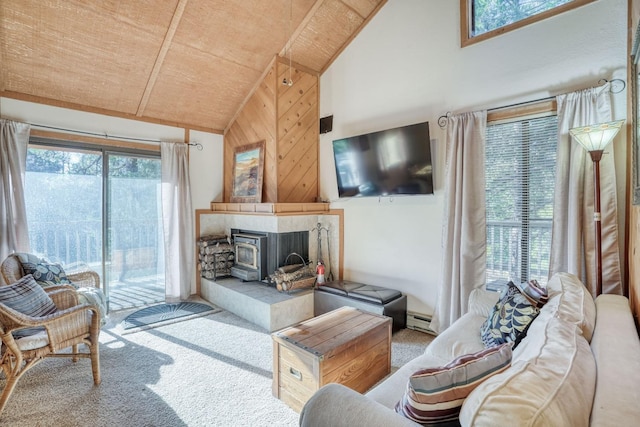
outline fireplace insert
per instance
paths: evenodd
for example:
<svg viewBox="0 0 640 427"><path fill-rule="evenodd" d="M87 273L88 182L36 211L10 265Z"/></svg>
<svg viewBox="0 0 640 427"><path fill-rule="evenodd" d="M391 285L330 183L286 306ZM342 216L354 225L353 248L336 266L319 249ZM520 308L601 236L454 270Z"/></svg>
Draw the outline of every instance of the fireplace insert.
<svg viewBox="0 0 640 427"><path fill-rule="evenodd" d="M309 254L309 231L282 232L278 233L247 230L232 228L230 233L234 238L235 264L230 274L245 281L258 281L269 282L268 276L275 272L277 268L285 265L287 257L292 253L298 253L308 264Z"/></svg>
<svg viewBox="0 0 640 427"><path fill-rule="evenodd" d="M233 235L235 251L235 264L231 269L231 275L246 281L261 281L269 274L267 270L267 236L263 235L246 233L238 233Z"/></svg>

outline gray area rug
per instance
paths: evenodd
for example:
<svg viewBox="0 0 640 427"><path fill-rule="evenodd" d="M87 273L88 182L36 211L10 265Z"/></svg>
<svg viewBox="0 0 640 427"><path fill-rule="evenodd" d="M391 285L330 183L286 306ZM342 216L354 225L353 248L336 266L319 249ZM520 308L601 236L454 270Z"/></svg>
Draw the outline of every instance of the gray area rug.
<svg viewBox="0 0 640 427"><path fill-rule="evenodd" d="M48 359L31 369L19 382L0 419L0 424L15 427L50 426L267 426L297 426L299 415L272 395L272 339L268 332L228 312L224 311L127 335L123 334L122 321L131 311L111 315L100 336L100 351L102 382L100 386L93 386L90 361L82 358L75 364L69 359ZM416 331L404 330L393 335L392 350L393 370L423 352L432 337ZM4 387L5 381L0 373L0 387Z"/></svg>
<svg viewBox="0 0 640 427"><path fill-rule="evenodd" d="M188 317L190 318L195 315L207 315L221 310L206 304L189 301L176 303L164 303L143 308L136 311L130 314L123 320L122 324L123 330L130 330L134 328L141 330L155 326L160 323L165 324L171 321L179 321L184 320Z"/></svg>

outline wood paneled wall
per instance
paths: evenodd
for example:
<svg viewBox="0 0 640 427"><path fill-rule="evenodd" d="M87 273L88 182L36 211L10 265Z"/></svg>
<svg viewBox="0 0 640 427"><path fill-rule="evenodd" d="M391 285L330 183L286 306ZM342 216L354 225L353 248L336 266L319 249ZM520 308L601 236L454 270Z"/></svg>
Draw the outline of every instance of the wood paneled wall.
<svg viewBox="0 0 640 427"><path fill-rule="evenodd" d="M277 194L276 188L277 178L276 161L276 123L274 118L276 113L276 96L277 92L276 83L275 61L272 61L269 70L264 78L238 115L224 136L224 200L229 203L232 187L232 176L234 153L235 148L265 140L265 153L262 202L275 202Z"/></svg>
<svg viewBox="0 0 640 427"><path fill-rule="evenodd" d="M319 118L319 79L317 73L305 70L294 64L291 71L292 86L282 85L283 78L290 79L289 63L277 57L271 64L263 80L238 115L225 134L224 163L224 200L229 203L231 192L234 148L264 140L266 148L264 166L262 203L315 202L319 194L318 166Z"/></svg>
<svg viewBox="0 0 640 427"><path fill-rule="evenodd" d="M319 194L318 164L319 122L319 88L317 76L300 70L294 69L290 75L295 83L291 86L279 85L277 104L277 130L278 134L277 147L278 177L277 175L278 202L284 203L293 202L315 202ZM289 77L289 65L279 62L277 66L279 82Z"/></svg>

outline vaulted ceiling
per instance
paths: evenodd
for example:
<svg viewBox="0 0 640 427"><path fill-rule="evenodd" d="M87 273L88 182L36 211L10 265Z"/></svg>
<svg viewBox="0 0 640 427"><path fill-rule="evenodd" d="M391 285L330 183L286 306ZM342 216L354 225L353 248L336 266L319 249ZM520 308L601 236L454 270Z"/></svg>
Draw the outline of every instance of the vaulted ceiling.
<svg viewBox="0 0 640 427"><path fill-rule="evenodd" d="M227 128L276 55L285 57L312 72L322 73L382 6L387 0L5 0L0 2L0 95L100 113L221 133Z"/></svg>

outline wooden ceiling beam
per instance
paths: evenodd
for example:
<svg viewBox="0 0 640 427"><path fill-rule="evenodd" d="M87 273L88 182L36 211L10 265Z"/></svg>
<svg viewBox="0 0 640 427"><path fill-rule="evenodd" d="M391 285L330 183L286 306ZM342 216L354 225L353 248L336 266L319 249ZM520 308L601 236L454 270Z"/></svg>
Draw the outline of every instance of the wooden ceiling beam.
<svg viewBox="0 0 640 427"><path fill-rule="evenodd" d="M311 8L298 26L289 36L289 38L278 55L282 57L286 56L287 46L293 46L297 37L298 37L312 19L318 10L326 0L317 0L315 4Z"/></svg>
<svg viewBox="0 0 640 427"><path fill-rule="evenodd" d="M188 123L177 122L149 117L142 117L132 114L95 107L87 106L79 104L47 98L21 93L9 91L0 91L0 98L3 97L57 107L109 116L150 123L167 126L211 133L216 134L223 134L224 130L205 127L200 125Z"/></svg>
<svg viewBox="0 0 640 427"><path fill-rule="evenodd" d="M159 152L160 150L160 143L150 143L146 144L128 141L116 138L96 137L75 134L67 132L59 132L37 129L37 127L30 130L30 136L60 141L80 142L84 144L89 144L97 146L105 146L141 150Z"/></svg>
<svg viewBox="0 0 640 427"><path fill-rule="evenodd" d="M164 39L149 77L135 116L142 116L146 107L158 77L167 53L170 48L176 31L188 2L188 0L179 0L175 10L170 24L165 35Z"/></svg>
<svg viewBox="0 0 640 427"><path fill-rule="evenodd" d="M234 123L246 105L265 79L271 69L274 65L276 60L276 56L274 56L265 69L258 80L254 84L254 85L239 106L224 130L223 134L225 135Z"/></svg>
<svg viewBox="0 0 640 427"><path fill-rule="evenodd" d="M384 5L386 4L387 0L381 0L377 5L373 11L369 15L355 32L351 34L349 38L345 42L334 54L324 66L320 71L321 75L327 70L346 48L355 38L368 24Z"/></svg>

